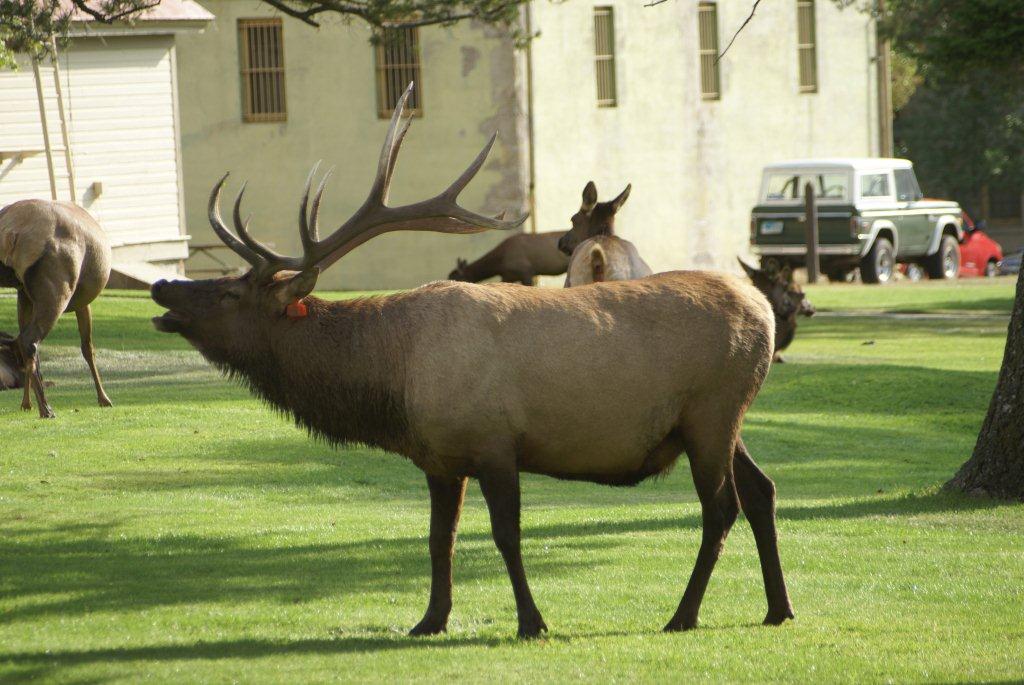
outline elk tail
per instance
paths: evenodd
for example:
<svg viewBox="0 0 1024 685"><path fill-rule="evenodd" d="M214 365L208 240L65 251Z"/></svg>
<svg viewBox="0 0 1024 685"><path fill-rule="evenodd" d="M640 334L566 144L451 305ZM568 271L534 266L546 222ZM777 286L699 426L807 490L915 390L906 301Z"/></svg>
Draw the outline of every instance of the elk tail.
<svg viewBox="0 0 1024 685"><path fill-rule="evenodd" d="M601 282L606 280L607 258L605 251L599 244L595 244L591 249L590 255L590 259L592 271L592 278L593 282Z"/></svg>

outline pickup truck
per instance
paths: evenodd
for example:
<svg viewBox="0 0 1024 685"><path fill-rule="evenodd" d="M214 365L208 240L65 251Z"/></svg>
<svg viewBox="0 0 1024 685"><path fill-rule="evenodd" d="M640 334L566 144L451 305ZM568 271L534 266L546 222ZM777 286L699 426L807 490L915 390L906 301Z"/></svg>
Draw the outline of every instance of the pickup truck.
<svg viewBox="0 0 1024 685"><path fill-rule="evenodd" d="M930 278L955 279L960 267L959 244L963 237L961 210L956 202L923 198L910 160L882 158L844 158L800 160L768 165L763 172L758 204L752 210L750 228L751 250L760 257L762 268L804 267L806 258L806 219L804 215L804 188L810 182L813 186L817 203L819 246L818 251L822 271L832 281L845 281L857 268L864 283L888 283L893 279L897 264L919 264Z"/></svg>

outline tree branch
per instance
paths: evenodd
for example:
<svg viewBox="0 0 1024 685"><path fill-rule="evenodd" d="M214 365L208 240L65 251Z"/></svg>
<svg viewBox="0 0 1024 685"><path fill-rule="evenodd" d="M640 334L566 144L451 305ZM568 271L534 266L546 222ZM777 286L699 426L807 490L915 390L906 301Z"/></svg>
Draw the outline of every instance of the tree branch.
<svg viewBox="0 0 1024 685"><path fill-rule="evenodd" d="M155 7L159 4L160 0L142 0L123 2L114 2L101 5L101 9L94 9L88 5L88 0L72 0L74 7L100 22L109 24ZM119 5L125 5L120 9L113 9Z"/></svg>
<svg viewBox="0 0 1024 685"><path fill-rule="evenodd" d="M755 0L748 16L737 30L723 51L716 57L715 61L716 65L731 47L739 35L755 15L756 10L761 1L762 0Z"/></svg>

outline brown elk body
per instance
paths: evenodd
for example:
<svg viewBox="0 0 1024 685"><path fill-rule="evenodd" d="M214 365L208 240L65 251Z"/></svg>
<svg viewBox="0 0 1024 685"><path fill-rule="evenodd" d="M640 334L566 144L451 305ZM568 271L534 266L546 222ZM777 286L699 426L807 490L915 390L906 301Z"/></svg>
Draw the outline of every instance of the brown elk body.
<svg viewBox="0 0 1024 685"><path fill-rule="evenodd" d="M740 259L738 261L753 283L766 297L771 305L775 318L774 361L781 364L785 361L781 354L793 341L798 323L798 316L812 317L816 312L814 306L806 297L800 286L793 279L792 271L788 266L778 272L771 272L750 266Z"/></svg>
<svg viewBox="0 0 1024 685"><path fill-rule="evenodd" d="M741 505L756 536L769 608L765 623L777 624L793 616L778 557L774 518L774 486L753 462L739 437L742 418L769 369L774 321L767 301L751 286L727 275L696 272L668 273L641 280L557 290L440 282L395 295L331 303L309 296L320 270L372 235L404 227L457 233L518 225L469 213L454 204L459 191L484 161L481 156L451 188L432 200L393 209L383 203L403 131L401 105L395 113L370 198L343 227L322 241L315 238L321 185L307 221L308 184L300 215L303 258L277 256L250 236L236 209L235 234L222 224L217 206L223 179L210 197L211 222L220 237L254 265L247 275L208 281L156 283L152 298L169 311L153 320L158 330L182 335L217 367L241 379L254 393L331 443L365 442L404 455L425 472L431 497L430 548L433 574L428 608L412 635L445 631L451 607L452 555L467 479L478 479L490 513L493 536L512 581L521 637L547 630L527 583L520 547L520 471L614 485L631 485L669 469L686 452L703 509L704 532L695 568L668 630L694 628L707 581Z"/></svg>
<svg viewBox="0 0 1024 685"><path fill-rule="evenodd" d="M88 212L72 203L38 200L27 200L14 203L0 210L0 286L17 288L19 332L13 344L23 368L24 388L22 409L31 410L30 390L34 390L41 418L51 418L55 414L46 399L38 361L38 345L47 336L63 313L72 311L76 314L81 341L81 350L91 372L100 406L111 406L95 363L92 339L92 319L90 305L106 286L110 274L111 250L104 232Z"/></svg>
<svg viewBox="0 0 1024 685"><path fill-rule="evenodd" d="M565 253L571 255L565 285L569 287L604 281L637 279L650 275L652 271L632 243L615 235L614 226L616 214L628 198L631 189L629 185L613 201L598 203L596 185L591 181L584 187L580 210L571 218L572 228L559 243L559 248Z"/></svg>
<svg viewBox="0 0 1024 685"><path fill-rule="evenodd" d="M449 280L477 282L497 276L504 282L518 282L524 285L534 285L534 278L539 275L559 275L565 273L570 259L558 249L558 242L566 232L523 233L511 236L474 262L458 259L456 268L448 275Z"/></svg>

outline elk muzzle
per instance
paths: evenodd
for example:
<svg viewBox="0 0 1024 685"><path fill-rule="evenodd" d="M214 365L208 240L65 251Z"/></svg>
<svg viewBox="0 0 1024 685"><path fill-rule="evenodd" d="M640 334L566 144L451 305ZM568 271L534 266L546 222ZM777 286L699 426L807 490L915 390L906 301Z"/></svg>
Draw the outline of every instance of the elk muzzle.
<svg viewBox="0 0 1024 685"><path fill-rule="evenodd" d="M190 316L181 310L186 308L188 297L184 287L186 283L181 281L169 282L165 280L160 280L151 286L151 297L157 304L169 310L163 314L152 318L152 323L157 331L167 333L182 333L191 320Z"/></svg>

